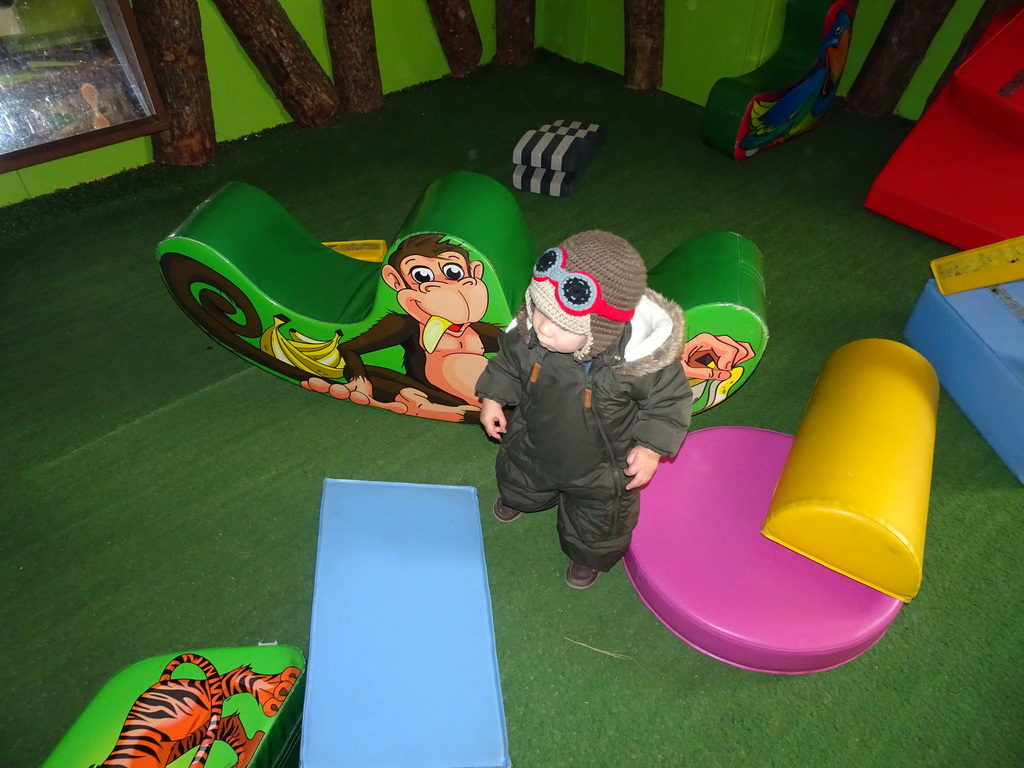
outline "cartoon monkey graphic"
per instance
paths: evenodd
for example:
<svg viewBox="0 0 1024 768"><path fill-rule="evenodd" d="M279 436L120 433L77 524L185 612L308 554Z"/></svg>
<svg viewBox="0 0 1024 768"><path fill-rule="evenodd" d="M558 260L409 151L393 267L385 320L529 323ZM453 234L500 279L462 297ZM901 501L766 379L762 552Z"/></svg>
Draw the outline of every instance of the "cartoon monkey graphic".
<svg viewBox="0 0 1024 768"><path fill-rule="evenodd" d="M301 383L304 388L395 412L453 422L479 422L480 402L475 393L476 383L488 360L483 355L498 351L498 338L504 329L481 321L488 306L488 290L482 279L484 264L470 259L468 250L451 242L444 234L413 235L400 243L382 269L382 279L395 293L399 305L407 314L390 312L361 334L338 346L345 361L346 383L334 383L315 377ZM394 346L402 346L405 374L387 368L364 365L362 355Z"/></svg>

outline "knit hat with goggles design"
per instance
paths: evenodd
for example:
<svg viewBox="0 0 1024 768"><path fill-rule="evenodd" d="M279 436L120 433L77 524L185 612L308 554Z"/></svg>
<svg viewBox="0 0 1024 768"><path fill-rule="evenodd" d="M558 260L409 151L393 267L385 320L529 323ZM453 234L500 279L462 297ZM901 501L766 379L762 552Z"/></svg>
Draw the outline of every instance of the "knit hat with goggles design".
<svg viewBox="0 0 1024 768"><path fill-rule="evenodd" d="M536 262L531 283L526 296L526 309L528 318L536 308L564 330L587 337L587 344L573 356L580 362L598 356L619 338L646 289L646 267L638 252L624 239L606 231L592 230L573 235L557 247L546 250Z"/></svg>

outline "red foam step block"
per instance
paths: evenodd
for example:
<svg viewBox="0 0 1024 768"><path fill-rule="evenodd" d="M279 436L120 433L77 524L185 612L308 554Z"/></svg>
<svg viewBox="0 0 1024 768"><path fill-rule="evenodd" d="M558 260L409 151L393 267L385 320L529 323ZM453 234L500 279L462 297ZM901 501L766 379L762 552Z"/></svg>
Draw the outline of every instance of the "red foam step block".
<svg viewBox="0 0 1024 768"><path fill-rule="evenodd" d="M984 125L1024 147L1024 10L1020 10L1014 17L987 40L979 45L971 55L957 70L952 81L950 96L951 103Z"/></svg>
<svg viewBox="0 0 1024 768"><path fill-rule="evenodd" d="M1024 235L1024 147L985 127L949 103L948 90L944 90L897 150L873 184L865 201L865 207L963 250L967 250Z"/></svg>
<svg viewBox="0 0 1024 768"><path fill-rule="evenodd" d="M1003 74L1021 60L1021 48L1004 48L1003 31L1019 36L1020 14L995 20L974 53L985 55L975 61L973 55L966 63L965 77L959 79L960 70L924 114L872 184L864 207L962 249L968 250L1024 235L1024 147L1019 136L1007 137L1010 118L1002 121L984 98L978 115L958 107L950 95L959 88L958 103L965 108L973 103L967 94L978 83L992 82L977 88L995 93L1006 84ZM1012 106L1000 105L1000 109L1016 109L1022 96L1014 95ZM1007 61L998 60L1000 52L1007 56ZM992 123L998 124L1001 130L993 130Z"/></svg>

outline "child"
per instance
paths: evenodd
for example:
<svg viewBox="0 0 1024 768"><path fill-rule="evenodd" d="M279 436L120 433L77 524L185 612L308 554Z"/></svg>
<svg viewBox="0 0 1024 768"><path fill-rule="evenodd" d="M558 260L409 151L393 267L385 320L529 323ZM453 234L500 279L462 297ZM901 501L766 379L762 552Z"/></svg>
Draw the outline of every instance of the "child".
<svg viewBox="0 0 1024 768"><path fill-rule="evenodd" d="M690 424L692 393L680 361L685 338L682 312L676 304L646 288L646 268L639 254L626 240L605 231L588 231L573 236L538 258L523 306L500 341L500 350L488 363L476 386L482 400L481 423L489 436L501 442L495 466L500 494L492 509L498 520L509 523L521 514L557 507L557 528L563 552L571 559L565 578L570 587L583 590L593 584L600 572L610 570L626 552L639 514L639 489L651 479L662 457L676 454ZM507 423L503 406L516 407Z"/></svg>

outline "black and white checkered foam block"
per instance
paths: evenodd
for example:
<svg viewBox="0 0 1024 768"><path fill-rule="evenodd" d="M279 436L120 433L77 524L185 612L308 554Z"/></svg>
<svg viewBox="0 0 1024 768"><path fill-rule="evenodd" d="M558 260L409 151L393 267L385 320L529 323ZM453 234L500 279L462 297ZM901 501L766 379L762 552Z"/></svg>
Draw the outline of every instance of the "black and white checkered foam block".
<svg viewBox="0 0 1024 768"><path fill-rule="evenodd" d="M516 145L513 152L513 162L517 165L523 165L549 169L553 171L575 172L584 170L593 158L604 139L604 129L597 124L560 120L548 125L544 125L540 129L527 131Z"/></svg>
<svg viewBox="0 0 1024 768"><path fill-rule="evenodd" d="M560 120L536 130L527 131L513 149L513 161L516 165L513 174L513 186L520 190L560 197L568 196L573 192L604 139L604 130L600 125L573 121Z"/></svg>
<svg viewBox="0 0 1024 768"><path fill-rule="evenodd" d="M525 165L517 165L513 171L512 180L514 188L524 191L558 197L567 197L574 191L581 176L580 172L569 173Z"/></svg>

